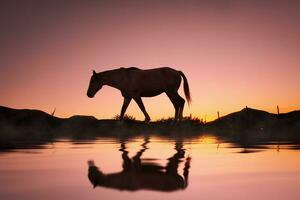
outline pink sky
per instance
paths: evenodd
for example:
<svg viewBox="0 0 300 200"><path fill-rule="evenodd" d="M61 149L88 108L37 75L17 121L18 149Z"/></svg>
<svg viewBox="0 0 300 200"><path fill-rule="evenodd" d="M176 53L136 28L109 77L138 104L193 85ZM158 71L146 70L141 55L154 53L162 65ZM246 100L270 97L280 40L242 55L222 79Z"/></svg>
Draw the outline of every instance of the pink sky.
<svg viewBox="0 0 300 200"><path fill-rule="evenodd" d="M184 72L189 81L193 101L191 106L185 108L184 114L196 116L210 120L215 119L218 111L223 115L242 109L246 106L276 112L276 105L280 106L282 113L300 108L299 76L300 46L300 4L295 1L272 1L262 3L259 1L208 1L73 1L23 2L9 1L0 6L1 16L0 20L2 28L0 35L0 88L1 92L0 105L18 108L31 108L44 110L49 113L56 107L56 116L67 117L76 114L93 115L99 118L110 118L119 113L123 100L119 91L113 88L105 87L91 100L85 95L93 68L98 72L115 68L135 66L145 69L164 66L169 66ZM145 106L152 119L173 116L175 110L164 93L163 94L157 97L144 99ZM144 116L133 101L126 112L142 120ZM179 92L183 94L182 87Z"/></svg>

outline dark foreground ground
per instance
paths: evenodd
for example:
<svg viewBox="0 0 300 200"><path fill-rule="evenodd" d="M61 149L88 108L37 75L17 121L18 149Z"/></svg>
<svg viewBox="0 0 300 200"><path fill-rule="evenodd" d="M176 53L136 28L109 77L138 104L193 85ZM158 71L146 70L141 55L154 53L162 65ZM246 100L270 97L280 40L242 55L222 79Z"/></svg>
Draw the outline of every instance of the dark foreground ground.
<svg viewBox="0 0 300 200"><path fill-rule="evenodd" d="M53 116L38 110L19 109L19 110L0 106L0 150L5 150L38 146L55 140L60 138L81 139L95 139L98 137L130 137L147 134L172 137L183 137L185 138L199 136L203 134L210 134L222 139L233 142L240 146L250 147L272 142L300 144L300 111L295 111L278 115L259 110L248 108L242 110L228 115L209 123L203 123L200 119L186 118L180 123L176 124L171 120L160 120L149 124L139 121L127 119L121 123L119 120L99 120L91 116L74 116L64 119Z"/></svg>

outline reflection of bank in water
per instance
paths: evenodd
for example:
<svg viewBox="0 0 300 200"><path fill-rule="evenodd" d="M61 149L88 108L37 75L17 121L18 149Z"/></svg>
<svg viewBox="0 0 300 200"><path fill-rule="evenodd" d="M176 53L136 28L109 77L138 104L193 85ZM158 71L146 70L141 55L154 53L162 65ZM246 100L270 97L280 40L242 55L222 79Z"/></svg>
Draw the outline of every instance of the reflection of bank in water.
<svg viewBox="0 0 300 200"><path fill-rule="evenodd" d="M131 158L128 157L128 152L126 149L126 141L121 141L120 143L122 155L123 164L122 165L123 169L121 172L106 174L99 170L97 166L95 166L94 161L88 161L89 168L88 173L88 177L94 187L98 186L112 188L121 190L125 190L134 191L144 189L148 190L161 191L173 191L187 188L188 182L188 177L190 165L191 158L187 157L185 160L185 165L183 171L183 177L178 172L178 168L180 163L185 156L185 150L183 147L182 141L176 141L175 146L176 153L168 159L168 162L166 166L162 166L156 163L143 163L141 157L147 149L147 144L150 142L148 138L145 138L144 142L141 149L137 152L135 156Z"/></svg>

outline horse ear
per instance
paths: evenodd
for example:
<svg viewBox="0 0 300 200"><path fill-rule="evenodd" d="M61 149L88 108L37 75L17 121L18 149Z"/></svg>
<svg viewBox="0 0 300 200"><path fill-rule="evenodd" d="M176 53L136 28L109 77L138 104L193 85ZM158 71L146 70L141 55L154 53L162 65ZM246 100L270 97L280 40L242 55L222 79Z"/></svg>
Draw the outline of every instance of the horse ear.
<svg viewBox="0 0 300 200"><path fill-rule="evenodd" d="M96 71L94 69L93 71L93 75L96 75Z"/></svg>

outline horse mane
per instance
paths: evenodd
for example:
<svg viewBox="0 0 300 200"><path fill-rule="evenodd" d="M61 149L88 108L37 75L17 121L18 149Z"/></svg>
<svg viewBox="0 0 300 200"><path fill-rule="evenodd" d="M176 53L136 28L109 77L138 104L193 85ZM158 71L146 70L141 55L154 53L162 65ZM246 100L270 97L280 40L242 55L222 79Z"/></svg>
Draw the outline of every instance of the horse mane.
<svg viewBox="0 0 300 200"><path fill-rule="evenodd" d="M117 72L121 70L129 71L138 70L142 70L136 67L130 67L126 68L122 67L120 68L114 69L103 71L96 74L104 74Z"/></svg>
<svg viewBox="0 0 300 200"><path fill-rule="evenodd" d="M139 68L135 67L131 67L127 68L121 67L120 69L129 71L136 70L141 70Z"/></svg>

